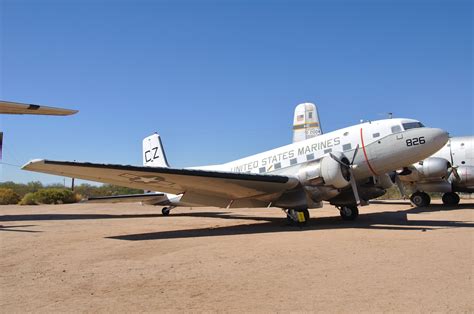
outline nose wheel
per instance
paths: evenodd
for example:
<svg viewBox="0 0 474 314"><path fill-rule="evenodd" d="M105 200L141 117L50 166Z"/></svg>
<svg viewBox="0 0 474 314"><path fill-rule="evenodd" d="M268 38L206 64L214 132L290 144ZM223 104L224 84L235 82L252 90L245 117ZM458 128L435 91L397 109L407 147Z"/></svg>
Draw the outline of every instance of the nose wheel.
<svg viewBox="0 0 474 314"><path fill-rule="evenodd" d="M298 226L302 226L306 225L310 218L309 210L305 209L300 210L292 209L288 209L286 210L285 211L287 216L287 220L292 224Z"/></svg>
<svg viewBox="0 0 474 314"><path fill-rule="evenodd" d="M349 221L354 220L358 217L359 213L358 207L356 206L343 206L339 208L341 219Z"/></svg>
<svg viewBox="0 0 474 314"><path fill-rule="evenodd" d="M429 205L431 201L431 199L430 197L427 193L423 192L416 192L411 195L410 200L415 206L420 207L424 207Z"/></svg>

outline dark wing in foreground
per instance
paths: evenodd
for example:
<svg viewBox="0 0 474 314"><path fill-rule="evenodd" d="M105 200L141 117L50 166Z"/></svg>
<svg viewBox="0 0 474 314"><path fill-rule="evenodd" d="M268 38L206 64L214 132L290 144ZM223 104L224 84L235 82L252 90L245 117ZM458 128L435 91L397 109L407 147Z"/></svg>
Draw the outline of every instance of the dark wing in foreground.
<svg viewBox="0 0 474 314"><path fill-rule="evenodd" d="M34 160L25 165L22 169L33 171L94 181L141 189L177 194L183 194L182 202L190 204L224 207L255 207L266 206L277 199L284 192L298 185L298 179L285 176L250 174L201 170L145 167L103 164L69 162L42 160Z"/></svg>
<svg viewBox="0 0 474 314"><path fill-rule="evenodd" d="M38 105L30 104L26 104L4 101L0 101L0 114L22 114L45 115L58 115L62 116L71 115L76 113L79 111L69 109L50 107Z"/></svg>

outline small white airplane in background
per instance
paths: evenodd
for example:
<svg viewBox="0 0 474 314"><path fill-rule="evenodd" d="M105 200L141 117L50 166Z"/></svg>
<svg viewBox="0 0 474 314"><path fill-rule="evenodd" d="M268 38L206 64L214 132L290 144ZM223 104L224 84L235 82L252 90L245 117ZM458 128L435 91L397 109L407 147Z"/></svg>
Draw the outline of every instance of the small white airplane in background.
<svg viewBox="0 0 474 314"><path fill-rule="evenodd" d="M401 181L405 183L414 192L410 197L411 202L417 206L426 206L430 204L430 196L426 192L443 192L442 202L447 205L454 205L459 203L460 197L456 192L474 193L474 136L451 137L447 144L440 150L428 158L404 168L398 175ZM406 194L402 190L401 194Z"/></svg>
<svg viewBox="0 0 474 314"><path fill-rule="evenodd" d="M383 194L385 182L390 180L387 173L426 158L441 148L448 141L448 135L444 130L424 127L419 121L410 119L387 119L363 123L331 132L224 164L183 169L169 168L160 138L156 133L144 140L144 159L146 166L136 166L42 160L33 160L22 167L26 170L71 177L141 189L169 193L154 196L166 198L169 204L185 206L212 206L224 208L263 207L279 207L285 211L288 218L298 224L305 224L309 218L309 208L321 208L323 200L328 200L338 208L343 219L353 220L359 215L357 205L366 205L368 200ZM378 178L372 188L359 190L359 186L364 184L374 177Z"/></svg>
<svg viewBox="0 0 474 314"><path fill-rule="evenodd" d="M4 101L0 101L0 114L21 114L44 115L52 115L65 116L74 114L79 111L75 110L60 108L50 107L32 104L26 104L14 102Z"/></svg>

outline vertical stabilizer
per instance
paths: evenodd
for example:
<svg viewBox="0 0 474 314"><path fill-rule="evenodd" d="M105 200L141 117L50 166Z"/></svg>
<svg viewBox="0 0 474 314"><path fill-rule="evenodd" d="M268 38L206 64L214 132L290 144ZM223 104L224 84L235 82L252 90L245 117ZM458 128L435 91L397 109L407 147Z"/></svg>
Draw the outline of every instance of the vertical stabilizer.
<svg viewBox="0 0 474 314"><path fill-rule="evenodd" d="M169 167L160 137L156 132L154 134L143 139L143 165L151 167Z"/></svg>
<svg viewBox="0 0 474 314"><path fill-rule="evenodd" d="M311 138L322 134L322 131L319 119L319 117L316 105L312 103L303 103L296 106L294 114L293 131L293 142L297 142Z"/></svg>

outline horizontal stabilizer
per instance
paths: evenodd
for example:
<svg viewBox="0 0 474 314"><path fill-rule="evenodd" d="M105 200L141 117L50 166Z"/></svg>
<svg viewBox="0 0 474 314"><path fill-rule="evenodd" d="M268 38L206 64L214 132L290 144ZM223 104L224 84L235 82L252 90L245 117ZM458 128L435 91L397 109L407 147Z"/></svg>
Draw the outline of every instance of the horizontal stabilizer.
<svg viewBox="0 0 474 314"><path fill-rule="evenodd" d="M91 203L128 203L141 202L152 205L169 205L169 200L165 194L161 193L147 193L145 194L138 194L122 195L99 197L91 197L84 201L86 202Z"/></svg>

